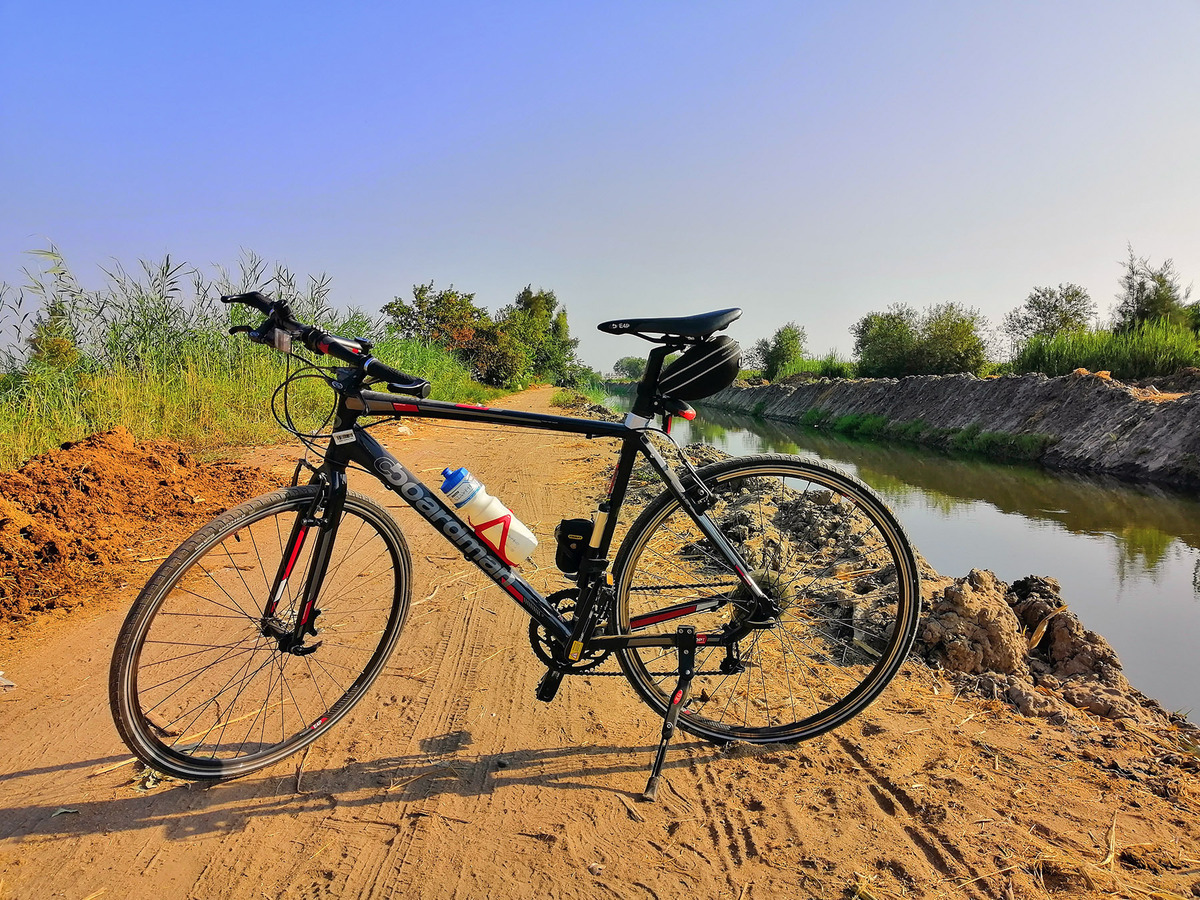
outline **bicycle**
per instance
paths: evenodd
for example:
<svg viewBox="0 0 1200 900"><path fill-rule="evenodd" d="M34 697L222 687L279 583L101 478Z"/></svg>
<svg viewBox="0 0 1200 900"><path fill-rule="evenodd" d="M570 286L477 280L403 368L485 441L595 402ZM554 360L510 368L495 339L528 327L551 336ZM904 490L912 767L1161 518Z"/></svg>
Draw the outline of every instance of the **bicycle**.
<svg viewBox="0 0 1200 900"><path fill-rule="evenodd" d="M731 458L697 468L668 434L674 416L695 417L689 402L732 384L741 363L737 343L720 332L741 315L738 308L687 317L613 320L598 327L606 333L635 335L654 343L630 413L620 423L429 400L430 384L380 362L365 339L340 337L296 321L286 303L253 292L224 297L267 316L260 325L229 329L290 355L294 341L344 364L322 373L334 395L334 419L321 466L298 462L291 486L248 501L213 520L181 544L159 567L133 604L118 636L110 672L110 705L121 738L144 764L173 777L197 780L236 777L275 763L326 733L363 697L397 643L410 603L411 562L404 535L384 507L348 488L347 469L359 467L389 487L529 614L531 648L546 668L535 695L550 702L564 675L592 671L613 654L636 693L665 720L643 798L653 801L670 739L677 728L718 744L796 742L842 725L872 702L900 669L916 632L920 603L918 568L904 531L884 504L856 478L812 462L779 454ZM620 441L613 477L592 518L562 520L555 562L570 586L544 597L522 578L497 539L475 531L368 432L370 424L407 416L555 431ZM609 552L636 463L663 484L630 525L610 567ZM673 469L654 444L664 438L681 462Z"/></svg>

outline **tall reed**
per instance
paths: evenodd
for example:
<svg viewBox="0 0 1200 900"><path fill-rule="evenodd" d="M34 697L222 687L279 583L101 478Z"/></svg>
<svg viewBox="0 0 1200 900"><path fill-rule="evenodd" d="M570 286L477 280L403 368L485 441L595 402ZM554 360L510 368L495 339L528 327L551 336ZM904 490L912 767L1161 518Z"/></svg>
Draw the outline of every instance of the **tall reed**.
<svg viewBox="0 0 1200 900"><path fill-rule="evenodd" d="M776 377L776 381L795 375L805 373L818 377L833 378L854 378L856 371L856 366L852 361L845 359L835 350L831 350L824 357L816 358L804 358L796 359L784 364Z"/></svg>
<svg viewBox="0 0 1200 900"><path fill-rule="evenodd" d="M329 303L329 278L310 278L302 287L282 265L271 268L252 254L242 260L236 278L221 270L210 280L192 268L166 260L158 264L142 263L136 277L119 266L105 272L105 286L93 292L82 288L55 248L39 253L44 269L25 273L29 283L21 289L0 285L0 469L12 468L48 448L121 424L140 439L166 437L198 450L286 439L270 412L273 393L288 372L289 360L240 336L228 336L228 326L253 321L257 314L219 304L218 295L257 288L289 300L298 319L340 334L376 338L375 354L395 367L430 380L435 397L481 402L500 393L474 382L465 368L448 353L414 342L389 338L382 322L358 310L335 311ZM307 418L320 424L332 396L320 382L306 382L298 393L313 412Z"/></svg>
<svg viewBox="0 0 1200 900"><path fill-rule="evenodd" d="M1171 374L1184 367L1200 365L1200 343L1190 327L1161 320L1143 324L1127 332L1117 334L1106 330L1070 332L1051 337L1035 336L1022 348L1013 361L1013 371L1020 373L1039 372L1052 376L1063 375L1082 367L1094 371L1108 371L1118 379L1131 380Z"/></svg>

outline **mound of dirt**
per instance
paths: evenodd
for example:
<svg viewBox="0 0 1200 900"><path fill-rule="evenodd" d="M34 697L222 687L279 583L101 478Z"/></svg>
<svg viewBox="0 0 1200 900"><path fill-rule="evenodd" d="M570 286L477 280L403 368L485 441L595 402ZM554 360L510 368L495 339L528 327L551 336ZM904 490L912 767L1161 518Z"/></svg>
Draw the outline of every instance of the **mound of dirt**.
<svg viewBox="0 0 1200 900"><path fill-rule="evenodd" d="M1140 721L1171 719L1162 707L1133 688L1123 675L1116 651L1101 635L1086 629L1062 599L1057 580L1032 575L1014 582L1011 587L986 570L972 570L967 576L942 589L930 604L918 636L917 651L927 662L957 675L959 685L978 695L1005 700L1026 715L1063 718L1079 710L1104 718Z"/></svg>
<svg viewBox="0 0 1200 900"><path fill-rule="evenodd" d="M34 611L73 606L81 602L78 587L101 587L112 581L106 567L118 561L136 560L135 545L149 533L157 537L181 536L203 521L270 487L260 470L228 464L199 465L178 445L163 441L136 442L126 429L119 427L33 458L18 471L0 473L0 620L20 618Z"/></svg>

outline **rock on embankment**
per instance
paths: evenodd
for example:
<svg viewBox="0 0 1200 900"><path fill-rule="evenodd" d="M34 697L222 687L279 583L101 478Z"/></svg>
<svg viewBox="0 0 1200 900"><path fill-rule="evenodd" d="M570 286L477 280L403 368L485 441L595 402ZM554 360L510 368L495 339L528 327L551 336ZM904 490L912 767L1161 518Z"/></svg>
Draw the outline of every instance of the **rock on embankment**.
<svg viewBox="0 0 1200 900"><path fill-rule="evenodd" d="M1022 439L1020 447L1034 449L1026 455L1049 467L1099 472L1133 480L1200 488L1200 391L1168 400L1152 390L1130 388L1106 376L1081 371L1055 379L1038 374L981 379L968 375L907 377L902 379L820 380L758 387L730 387L703 401L706 405L780 421L830 423L849 415L881 417L886 423L876 420L876 430L927 443L949 445L962 436ZM1005 440L989 442L1002 451Z"/></svg>

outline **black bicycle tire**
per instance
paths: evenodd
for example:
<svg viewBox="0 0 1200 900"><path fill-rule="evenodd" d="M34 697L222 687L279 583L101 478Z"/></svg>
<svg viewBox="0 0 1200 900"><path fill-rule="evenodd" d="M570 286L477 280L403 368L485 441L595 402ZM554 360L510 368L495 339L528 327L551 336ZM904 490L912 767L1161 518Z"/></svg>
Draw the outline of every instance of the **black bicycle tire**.
<svg viewBox="0 0 1200 900"><path fill-rule="evenodd" d="M897 616L889 652L859 685L833 704L815 714L782 727L746 728L719 727L703 717L689 715L686 709L679 719L681 729L716 743L739 741L751 743L794 742L809 739L843 725L873 702L900 670L916 635L920 612L920 584L916 558L904 529L883 502L860 480L835 468L784 455L766 454L721 460L698 470L706 484L729 481L740 475L789 469L798 476L853 498L879 529L897 565ZM617 633L629 634L629 591L635 570L629 567L652 538L655 529L681 508L673 495L665 491L649 503L632 524L619 549L612 569L616 594L614 616ZM665 715L676 678L672 677L656 687L635 648L617 653L623 673L637 694L660 715Z"/></svg>
<svg viewBox="0 0 1200 900"><path fill-rule="evenodd" d="M215 780L237 777L269 766L311 744L331 729L359 702L386 664L403 628L411 596L411 558L404 535L391 515L378 503L356 492L348 490L343 515L355 515L374 527L392 561L395 582L387 622L364 670L335 702L330 704L325 717L299 733L276 745L272 750L236 760L194 758L162 742L138 707L137 674L142 648L156 616L173 589L208 552L245 527L273 516L308 510L318 490L314 485L286 488L251 499L212 520L177 547L152 576L131 607L119 633L111 663L109 685L110 705L116 727L123 741L140 761L160 773L187 780Z"/></svg>

